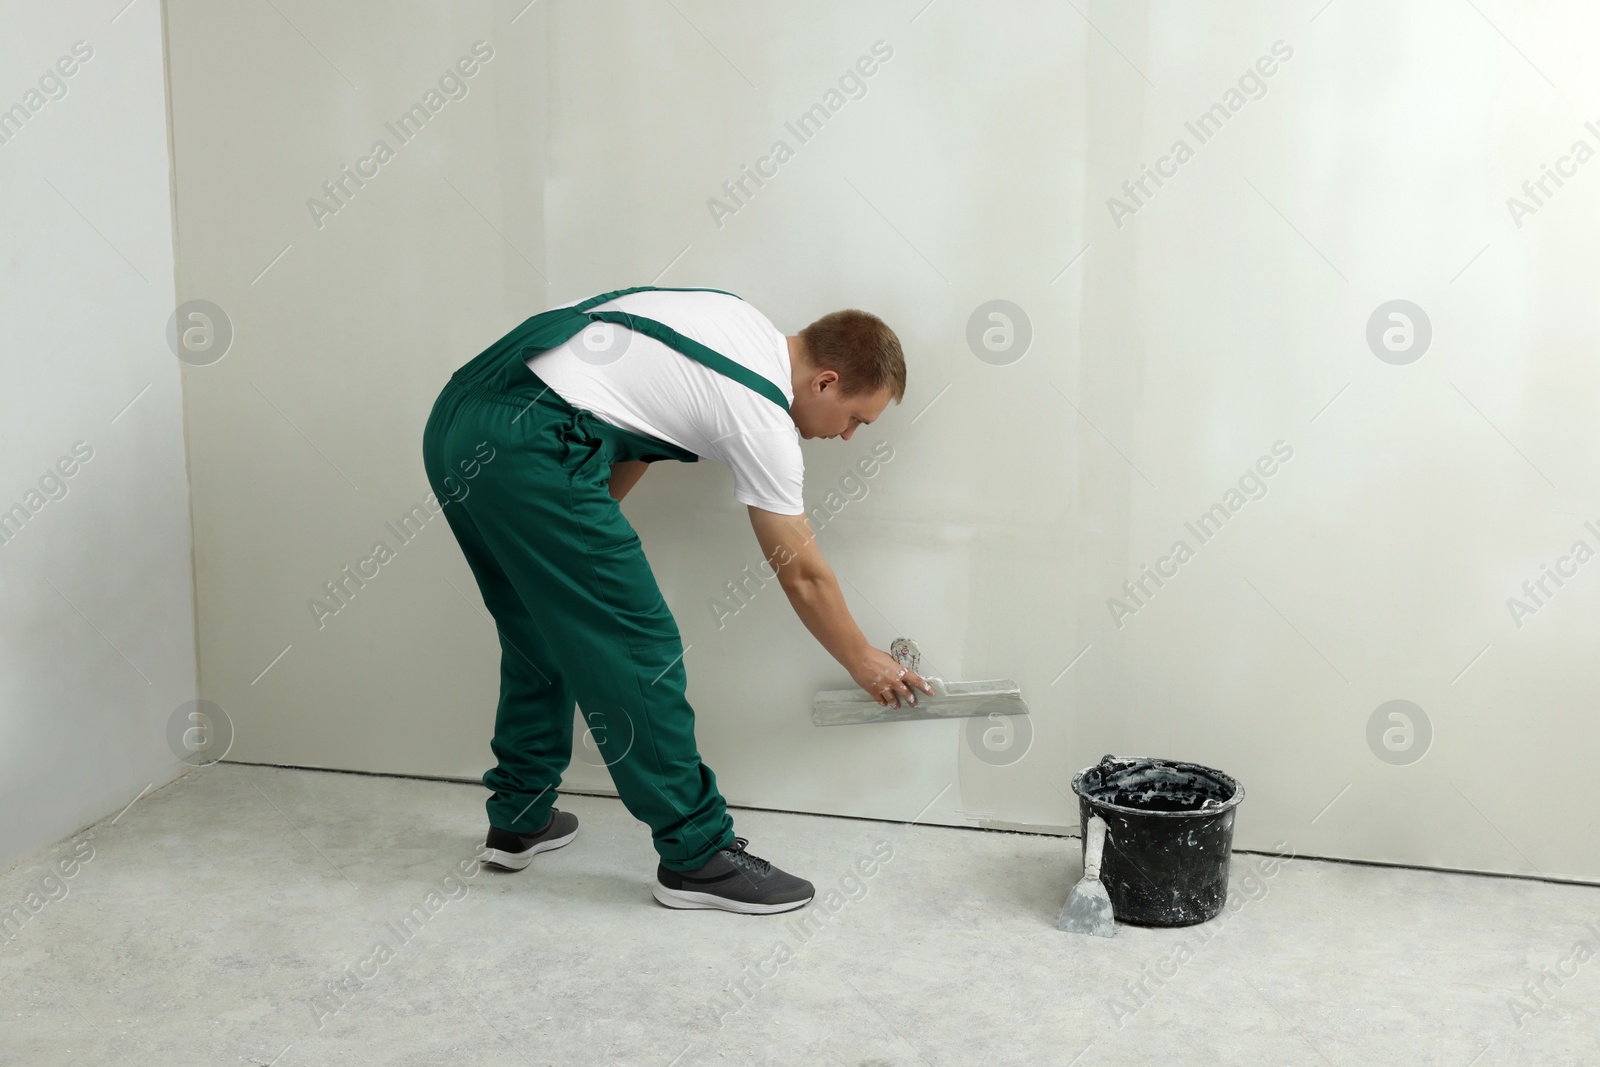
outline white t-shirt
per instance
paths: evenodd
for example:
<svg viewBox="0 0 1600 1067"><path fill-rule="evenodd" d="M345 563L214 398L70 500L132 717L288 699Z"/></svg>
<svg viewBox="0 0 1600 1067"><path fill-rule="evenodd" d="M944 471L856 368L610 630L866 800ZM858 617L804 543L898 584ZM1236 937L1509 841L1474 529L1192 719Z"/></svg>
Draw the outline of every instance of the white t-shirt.
<svg viewBox="0 0 1600 1067"><path fill-rule="evenodd" d="M803 514L803 461L798 430L788 413L763 395L648 336L611 324L595 323L560 346L530 356L526 365L564 400L610 424L673 444L701 457L725 463L732 471L737 501L783 515ZM791 366L785 335L751 305L735 297L713 292L646 291L623 296L589 310L623 310L655 320L771 381L792 404Z"/></svg>

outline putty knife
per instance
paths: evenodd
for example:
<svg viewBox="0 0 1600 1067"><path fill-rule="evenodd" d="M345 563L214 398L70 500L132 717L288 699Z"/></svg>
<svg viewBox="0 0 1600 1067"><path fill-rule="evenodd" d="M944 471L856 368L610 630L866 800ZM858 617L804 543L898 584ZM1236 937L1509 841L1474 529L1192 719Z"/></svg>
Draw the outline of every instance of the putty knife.
<svg viewBox="0 0 1600 1067"><path fill-rule="evenodd" d="M1097 936L1110 937L1116 935L1113 908L1106 890L1100 879L1100 866L1108 827L1100 816L1094 814L1088 822L1084 873L1081 879L1072 889L1058 921L1058 930Z"/></svg>
<svg viewBox="0 0 1600 1067"><path fill-rule="evenodd" d="M947 682L941 678L923 675L936 695L919 694L916 705L883 706L861 689L820 691L814 695L813 720L816 726L825 726L999 715L1006 716L1029 714L1017 683L1010 679L962 682ZM890 646L891 655L906 669L919 673L920 651L915 642L907 638L897 638Z"/></svg>

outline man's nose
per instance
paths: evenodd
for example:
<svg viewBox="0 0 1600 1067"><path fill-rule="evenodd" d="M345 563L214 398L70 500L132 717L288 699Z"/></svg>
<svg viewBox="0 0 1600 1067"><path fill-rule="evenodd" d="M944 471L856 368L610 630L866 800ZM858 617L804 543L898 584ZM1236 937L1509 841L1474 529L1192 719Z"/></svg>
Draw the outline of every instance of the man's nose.
<svg viewBox="0 0 1600 1067"><path fill-rule="evenodd" d="M852 425L840 434L843 439L848 441L856 430L856 426Z"/></svg>

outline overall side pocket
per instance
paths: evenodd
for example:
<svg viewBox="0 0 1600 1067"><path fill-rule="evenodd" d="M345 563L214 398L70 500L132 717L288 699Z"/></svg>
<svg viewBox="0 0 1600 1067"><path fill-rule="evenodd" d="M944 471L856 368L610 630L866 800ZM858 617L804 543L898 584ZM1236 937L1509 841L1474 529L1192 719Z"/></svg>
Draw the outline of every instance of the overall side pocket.
<svg viewBox="0 0 1600 1067"><path fill-rule="evenodd" d="M694 731L694 713L685 696L686 673L683 661L685 649L679 637L669 639L629 645L629 652L636 671L644 707L649 711L649 738L658 760L665 764L698 757Z"/></svg>

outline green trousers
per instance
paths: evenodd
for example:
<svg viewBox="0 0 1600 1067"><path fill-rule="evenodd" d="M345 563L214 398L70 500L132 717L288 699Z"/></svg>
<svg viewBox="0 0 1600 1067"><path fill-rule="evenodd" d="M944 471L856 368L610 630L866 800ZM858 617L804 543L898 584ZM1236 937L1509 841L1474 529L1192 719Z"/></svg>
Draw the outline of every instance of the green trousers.
<svg viewBox="0 0 1600 1067"><path fill-rule="evenodd" d="M697 753L679 631L654 578L637 535L607 488L611 464L629 460L698 459L674 446L622 430L570 406L535 376L523 362L528 343L514 332L453 375L431 410L422 441L426 473L499 631L502 681L491 748L498 764L483 776L490 825L528 834L544 827L572 752L575 702L629 812L649 826L662 864L673 871L695 870L733 841L733 825L712 773Z"/></svg>

